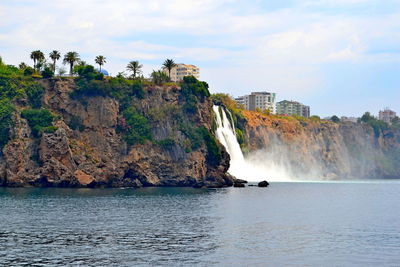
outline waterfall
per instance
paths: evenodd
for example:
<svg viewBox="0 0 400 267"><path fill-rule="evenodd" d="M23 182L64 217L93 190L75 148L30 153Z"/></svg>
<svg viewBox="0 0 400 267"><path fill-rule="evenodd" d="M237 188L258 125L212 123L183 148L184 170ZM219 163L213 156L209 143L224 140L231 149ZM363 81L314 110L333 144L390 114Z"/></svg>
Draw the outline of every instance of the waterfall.
<svg viewBox="0 0 400 267"><path fill-rule="evenodd" d="M213 110L216 116L217 129L215 134L220 143L225 147L231 158L230 165L229 173L233 175L238 174L237 168L245 165L244 157L239 144L236 137L235 128L233 120L229 121L227 117L226 113L224 109L218 106L214 105Z"/></svg>
<svg viewBox="0 0 400 267"><path fill-rule="evenodd" d="M215 134L220 143L225 147L231 158L230 164L229 173L237 178L257 182L255 181L267 180L284 181L291 180L286 173L285 170L276 165L271 161L265 160L262 155L248 155L246 160L243 154L240 146L237 140L234 122L230 113L223 108L214 104L213 109L216 119L217 128ZM227 112L228 112L230 120L228 119Z"/></svg>

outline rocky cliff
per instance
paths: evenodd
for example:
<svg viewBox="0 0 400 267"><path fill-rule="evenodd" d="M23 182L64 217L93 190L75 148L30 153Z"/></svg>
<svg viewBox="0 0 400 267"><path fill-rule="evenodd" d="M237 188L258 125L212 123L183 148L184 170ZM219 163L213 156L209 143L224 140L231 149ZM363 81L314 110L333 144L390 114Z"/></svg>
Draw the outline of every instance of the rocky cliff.
<svg viewBox="0 0 400 267"><path fill-rule="evenodd" d="M260 160L284 171L293 179L349 179L372 178L400 178L400 131L391 129L376 131L369 125L364 123L335 123L323 120L314 121L309 119L287 117L271 116L249 111L241 111L245 119L244 128L245 145L250 158Z"/></svg>
<svg viewBox="0 0 400 267"><path fill-rule="evenodd" d="M39 131L33 125L36 121L30 117L20 115L30 107L26 98L13 99L14 110L9 140L3 147L0 157L0 186L46 186L69 187L122 187L167 186L223 187L232 185L232 177L226 174L229 167L229 156L221 145L212 138L212 104L208 97L184 96L180 86L175 84L160 86L153 84L141 85L142 97L113 97L105 93L88 92L76 94L83 86L72 79L44 79L39 82L45 90L40 99L41 109L49 110L54 118L51 126ZM148 127L149 133L145 131Z"/></svg>

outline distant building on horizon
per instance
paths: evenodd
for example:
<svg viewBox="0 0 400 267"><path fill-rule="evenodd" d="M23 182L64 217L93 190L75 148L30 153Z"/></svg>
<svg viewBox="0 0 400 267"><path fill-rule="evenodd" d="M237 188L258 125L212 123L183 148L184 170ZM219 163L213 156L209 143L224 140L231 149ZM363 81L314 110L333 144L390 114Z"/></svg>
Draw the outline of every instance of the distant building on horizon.
<svg viewBox="0 0 400 267"><path fill-rule="evenodd" d="M390 121L396 117L396 112L393 111L388 108L386 108L382 111L379 111L379 120L381 120L389 124L392 122Z"/></svg>
<svg viewBox="0 0 400 267"><path fill-rule="evenodd" d="M242 106L247 110L255 111L257 109L261 109L262 111L267 110L269 110L274 115L276 111L275 106L276 93L272 93L264 91L260 92L253 92L249 95L245 95L240 97L234 98L237 103L239 107Z"/></svg>
<svg viewBox="0 0 400 267"><path fill-rule="evenodd" d="M357 123L358 119L359 118L354 117L350 117L342 116L341 119L342 122L350 122Z"/></svg>
<svg viewBox="0 0 400 267"><path fill-rule="evenodd" d="M182 81L184 76L193 76L198 79L200 79L200 68L194 65L179 63L175 67L171 69L171 81L176 82ZM169 75L168 69L164 67L162 71L168 75Z"/></svg>
<svg viewBox="0 0 400 267"><path fill-rule="evenodd" d="M295 101L292 101L285 100L278 102L276 105L276 114L283 115L295 115L309 118L310 116L310 107Z"/></svg>

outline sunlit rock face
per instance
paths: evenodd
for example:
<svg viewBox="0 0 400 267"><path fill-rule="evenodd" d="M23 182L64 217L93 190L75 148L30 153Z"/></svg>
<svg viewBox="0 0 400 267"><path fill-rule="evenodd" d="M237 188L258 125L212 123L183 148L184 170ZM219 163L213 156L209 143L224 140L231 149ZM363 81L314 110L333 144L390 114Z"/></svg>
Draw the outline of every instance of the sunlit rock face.
<svg viewBox="0 0 400 267"><path fill-rule="evenodd" d="M189 149L191 141L181 128L182 122L194 129L204 127L211 132L213 118L211 101L207 98L197 102L195 113L186 113L180 87L176 85L164 86L148 85L144 87L144 99L134 99L128 104L148 118L153 140L128 146L119 128L123 115L120 108L121 104L114 98L103 96L83 96L78 99L70 96L77 86L74 80L53 80L41 80L41 82L46 89L43 99L43 107L59 116L54 125L58 129L53 133L45 133L36 138L32 136L30 128L25 119L21 118L19 110L26 108L22 105L18 106L15 115L15 125L12 131L12 138L4 148L0 160L0 186L46 186L69 187L121 187L166 186L222 187L233 185L233 178L226 173L229 167L229 156L221 144L217 143L221 156L219 162L211 164L207 161L208 149L205 143L201 143L194 149ZM175 141L166 147L159 144L167 138ZM175 115L176 111L180 111L183 115L179 121ZM72 127L72 123L80 124L76 127Z"/></svg>
<svg viewBox="0 0 400 267"><path fill-rule="evenodd" d="M278 180L322 180L377 178L400 178L400 132L396 130L381 131L377 135L369 125L365 124L348 122L344 123L335 123L328 121L299 120L288 118L280 118L252 112L244 111L246 119L245 140L248 151L244 158L257 166L262 167L266 174Z"/></svg>

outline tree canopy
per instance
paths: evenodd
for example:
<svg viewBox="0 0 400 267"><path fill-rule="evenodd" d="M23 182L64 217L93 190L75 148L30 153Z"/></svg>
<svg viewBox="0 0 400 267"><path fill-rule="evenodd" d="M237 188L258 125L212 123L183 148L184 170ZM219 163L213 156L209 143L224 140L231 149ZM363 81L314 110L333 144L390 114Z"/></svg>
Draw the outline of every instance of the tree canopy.
<svg viewBox="0 0 400 267"><path fill-rule="evenodd" d="M72 76L73 72L73 68L76 63L80 61L80 57L78 53L76 52L69 52L64 55L63 63L65 64L69 64L70 66L70 76Z"/></svg>

